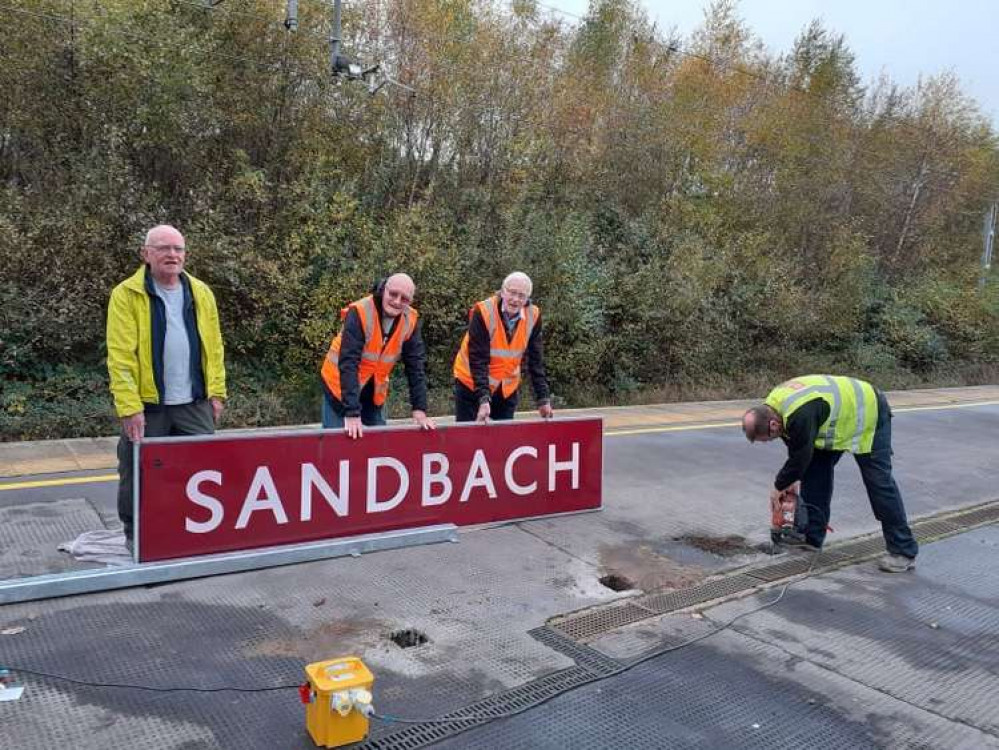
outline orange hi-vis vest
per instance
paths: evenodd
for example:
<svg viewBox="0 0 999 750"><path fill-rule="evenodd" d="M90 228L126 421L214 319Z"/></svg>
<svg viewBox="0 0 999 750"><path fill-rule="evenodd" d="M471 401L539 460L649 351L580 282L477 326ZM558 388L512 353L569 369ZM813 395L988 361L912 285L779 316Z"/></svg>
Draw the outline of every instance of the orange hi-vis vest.
<svg viewBox="0 0 999 750"><path fill-rule="evenodd" d="M372 296L367 296L340 310L341 321L345 320L350 308L357 310L364 333L365 342L358 371L358 378L361 390L372 377L375 383L373 401L376 406L383 405L388 394L391 371L401 355L403 344L415 333L418 317L417 309L411 308L401 316L388 340L383 343L383 334L378 309ZM321 370L322 379L332 395L342 401L339 361L342 329L332 341Z"/></svg>
<svg viewBox="0 0 999 750"><path fill-rule="evenodd" d="M487 327L490 337L489 390L492 395L499 387L504 398L508 398L518 390L521 378L521 363L535 325L540 317L540 309L532 303L525 306L514 330L512 337L508 340L505 326L501 320L500 301L496 295L476 304L469 312L470 321L477 308ZM453 376L470 390L476 390L469 362L469 336L466 332L453 365Z"/></svg>

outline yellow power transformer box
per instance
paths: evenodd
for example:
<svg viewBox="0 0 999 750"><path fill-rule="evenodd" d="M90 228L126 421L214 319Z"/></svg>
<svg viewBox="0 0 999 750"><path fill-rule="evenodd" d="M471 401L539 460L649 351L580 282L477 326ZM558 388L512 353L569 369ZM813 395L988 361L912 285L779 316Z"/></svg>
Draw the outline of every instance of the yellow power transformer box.
<svg viewBox="0 0 999 750"><path fill-rule="evenodd" d="M303 688L303 702L306 702L306 726L314 742L320 747L333 748L363 740L368 732L369 722L366 709L370 709L374 677L359 658L349 656L313 663L305 667L308 682Z"/></svg>

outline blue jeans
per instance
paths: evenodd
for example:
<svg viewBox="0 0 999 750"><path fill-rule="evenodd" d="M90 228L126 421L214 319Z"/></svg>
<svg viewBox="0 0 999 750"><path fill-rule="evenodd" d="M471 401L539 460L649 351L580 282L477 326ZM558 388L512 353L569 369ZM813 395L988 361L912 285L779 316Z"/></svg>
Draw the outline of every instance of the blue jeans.
<svg viewBox="0 0 999 750"><path fill-rule="evenodd" d="M891 455L891 410L884 395L878 391L878 416L871 453L855 455L874 515L880 521L887 552L915 559L918 552L918 545L909 527L901 495L892 474ZM843 452L816 449L802 479L801 501L804 506L804 521L799 528L804 531L806 539L812 545L822 547L830 514L834 469Z"/></svg>
<svg viewBox="0 0 999 750"><path fill-rule="evenodd" d="M333 429L344 428L345 418L334 406L331 398L324 388L322 407L322 428L327 429ZM373 403L362 398L361 403L361 421L364 426L382 426L386 424L383 407L374 405Z"/></svg>

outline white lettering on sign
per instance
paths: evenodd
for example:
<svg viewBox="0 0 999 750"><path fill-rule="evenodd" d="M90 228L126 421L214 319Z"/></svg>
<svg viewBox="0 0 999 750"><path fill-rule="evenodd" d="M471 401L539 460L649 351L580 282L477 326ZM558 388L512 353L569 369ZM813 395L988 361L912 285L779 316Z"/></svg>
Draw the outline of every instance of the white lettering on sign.
<svg viewBox="0 0 999 750"><path fill-rule="evenodd" d="M368 513L383 512L391 510L399 505L409 490L409 474L404 464L395 458L389 457L374 457L368 459L367 474L367 501L366 505ZM380 467L392 468L399 476L400 485L395 495L390 499L383 501L377 500L377 474Z"/></svg>
<svg viewBox="0 0 999 750"><path fill-rule="evenodd" d="M572 471L571 486L574 491L579 488L579 443L575 442L572 445L571 459L562 462L556 461L556 447L553 443L549 445L548 484L548 488L549 492L554 492L556 487L556 473L560 471Z"/></svg>
<svg viewBox="0 0 999 750"><path fill-rule="evenodd" d="M221 524L224 514L223 504L216 498L206 495L201 491L200 486L203 482L212 482L220 486L222 485L222 472L211 470L204 470L193 474L189 479L186 486L187 497L196 504L210 511L210 516L207 521L199 522L187 517L185 519L185 530L192 533L207 533L213 531Z"/></svg>
<svg viewBox="0 0 999 750"><path fill-rule="evenodd" d="M483 449L477 449L474 455L471 467L459 500L462 504L468 500L472 490L476 487L485 487L490 498L495 499L497 494Z"/></svg>
<svg viewBox="0 0 999 750"><path fill-rule="evenodd" d="M276 522L280 525L288 523L288 519L270 472L266 466L259 466L255 473L236 523L235 528L240 529L246 528L253 513L263 510L268 510L272 512Z"/></svg>
<svg viewBox="0 0 999 750"><path fill-rule="evenodd" d="M469 502L474 493L494 500L499 496L485 450L479 448L474 454L465 476L452 476L449 456L438 451L421 455L419 486L419 504L424 507L440 506L448 502L461 481L460 503ZM312 522L314 500L317 494L336 517L345 518L350 515L350 461L345 459L337 463L337 485L331 484L329 476L312 462L300 463L298 521ZM366 494L364 508L367 513L384 513L397 508L408 496L411 484L410 472L405 464L392 456L368 457L366 464ZM245 530L258 512L263 512L279 525L289 524L289 517L268 466L257 466L243 501L234 528ZM200 511L185 518L185 531L202 535L214 531L225 521L225 507L222 501L206 492L205 484L223 485L223 472L214 470L203 470L189 476L186 486L186 495L189 501L208 514L207 520ZM537 476L547 467L547 492L554 493L559 482L569 484L572 490L579 490L581 474L580 443L572 442L568 458L560 459L556 444L547 445L547 466L534 468L527 476ZM517 472L523 477L532 463L542 459L542 449L524 444L513 449L503 460L502 478L506 491L517 496L536 495L539 491L539 482L535 480L525 483L517 481ZM396 473L399 486L390 498L379 497L379 478L383 488L392 485L385 471ZM499 463L494 456L493 467L499 472Z"/></svg>
<svg viewBox="0 0 999 750"><path fill-rule="evenodd" d="M504 478L508 487L514 494L521 495L527 495L536 492L537 488L537 482L532 482L527 485L521 485L516 482L513 474L514 464L519 457L524 455L528 455L536 459L538 456L537 449L531 446L522 446L512 451L507 459L504 468Z"/></svg>
<svg viewBox="0 0 999 750"><path fill-rule="evenodd" d="M453 491L453 484L448 475L449 461L446 455L441 453L429 453L422 456L422 474L421 505L426 507L440 505L448 501ZM440 485L443 490L437 495L432 494L431 490L434 485ZM435 464L437 469L432 468Z"/></svg>
<svg viewBox="0 0 999 750"><path fill-rule="evenodd" d="M349 461L343 459L339 464L339 492L334 492L313 463L305 463L301 465L300 520L305 521L310 521L312 517L312 488L318 489L323 498L337 516L346 517L349 511Z"/></svg>

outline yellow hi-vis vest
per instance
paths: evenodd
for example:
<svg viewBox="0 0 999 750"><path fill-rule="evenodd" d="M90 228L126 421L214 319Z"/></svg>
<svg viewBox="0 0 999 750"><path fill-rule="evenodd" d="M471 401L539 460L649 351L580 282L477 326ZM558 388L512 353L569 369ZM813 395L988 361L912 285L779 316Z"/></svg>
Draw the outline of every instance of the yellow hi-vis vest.
<svg viewBox="0 0 999 750"><path fill-rule="evenodd" d="M477 308L485 322L490 338L489 389L492 395L499 387L504 398L508 398L519 389L521 377L521 363L535 325L540 316L540 309L532 303L525 306L509 340L501 316L499 298L495 296L477 303L469 312L470 321ZM466 332L453 365L453 376L471 390L476 390L469 360L469 336Z"/></svg>
<svg viewBox="0 0 999 750"><path fill-rule="evenodd" d="M774 388L764 402L780 414L785 424L794 412L803 405L816 399L822 399L830 405L829 417L821 426L813 446L818 449L851 452L855 454L871 453L874 434L878 418L878 407L875 389L867 382L850 377L821 375L807 375L792 379Z"/></svg>
<svg viewBox="0 0 999 750"><path fill-rule="evenodd" d="M365 341L358 370L359 385L362 390L370 379L374 378L373 402L377 407L384 404L388 394L391 371L401 355L402 346L415 332L418 316L416 309L411 307L401 315L388 340L384 344L380 316L372 296L367 296L342 309L340 318L344 321L351 307L357 310L364 333ZM342 329L332 341L321 368L321 376L331 394L342 401L339 362Z"/></svg>

